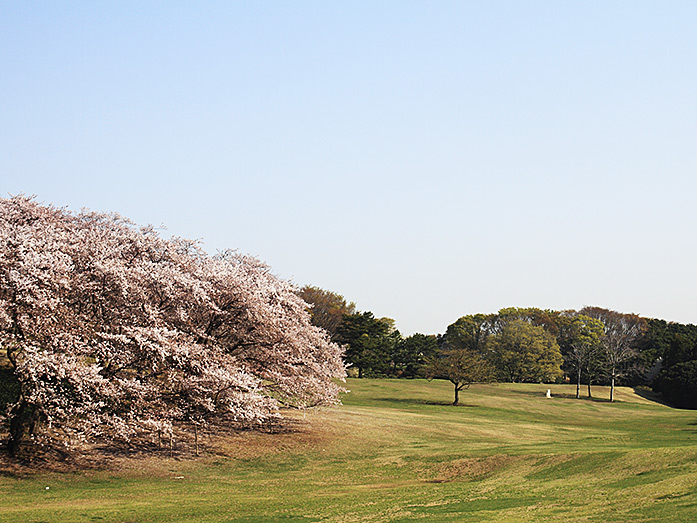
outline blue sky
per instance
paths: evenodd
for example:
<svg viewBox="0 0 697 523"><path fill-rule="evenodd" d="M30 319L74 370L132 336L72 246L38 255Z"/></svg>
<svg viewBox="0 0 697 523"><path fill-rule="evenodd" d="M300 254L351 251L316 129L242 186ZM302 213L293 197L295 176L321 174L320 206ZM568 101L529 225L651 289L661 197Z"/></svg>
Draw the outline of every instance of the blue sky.
<svg viewBox="0 0 697 523"><path fill-rule="evenodd" d="M3 196L25 192L48 204L122 213L140 224L166 225L165 234L201 239L209 252L230 247L262 258L283 278L340 292L361 309L394 318L402 333L440 333L461 315L518 306L564 309L594 305L687 323L696 323L697 218L697 4L693 2L591 1L481 1L463 2L65 2L3 2L0 6L0 190Z"/></svg>

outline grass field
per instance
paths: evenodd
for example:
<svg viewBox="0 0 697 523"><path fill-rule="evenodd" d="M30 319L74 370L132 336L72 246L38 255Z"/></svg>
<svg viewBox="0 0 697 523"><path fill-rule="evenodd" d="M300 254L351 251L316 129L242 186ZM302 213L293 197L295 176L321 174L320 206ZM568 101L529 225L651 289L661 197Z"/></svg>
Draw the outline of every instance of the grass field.
<svg viewBox="0 0 697 523"><path fill-rule="evenodd" d="M382 380L350 380L341 407L300 415L294 429L280 434L242 433L223 438L207 436L204 455L196 459L191 453L112 461L109 470L92 470L75 473L8 473L0 475L0 521L5 522L264 522L510 521L689 522L697 520L697 412L672 409L641 397L629 389L619 389L616 403L573 398L574 386L552 385L552 399L545 398L546 385L479 385L462 392L460 407L450 407L451 385L445 382ZM608 391L598 386L594 394L606 398Z"/></svg>

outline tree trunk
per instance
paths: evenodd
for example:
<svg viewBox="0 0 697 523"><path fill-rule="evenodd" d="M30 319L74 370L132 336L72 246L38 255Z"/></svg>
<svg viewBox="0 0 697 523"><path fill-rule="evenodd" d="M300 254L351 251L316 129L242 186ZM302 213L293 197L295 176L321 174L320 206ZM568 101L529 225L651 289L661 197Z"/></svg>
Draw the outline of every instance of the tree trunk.
<svg viewBox="0 0 697 523"><path fill-rule="evenodd" d="M453 406L457 406L459 403L459 390L460 390L457 384L456 384L454 388L455 393L454 398Z"/></svg>
<svg viewBox="0 0 697 523"><path fill-rule="evenodd" d="M614 372L611 378L610 398L610 402L613 402L614 400L615 379L615 377Z"/></svg>
<svg viewBox="0 0 697 523"><path fill-rule="evenodd" d="M8 450L11 455L17 456L24 443L35 431L38 418L35 406L30 404L21 399L17 406L12 409L10 423L10 437L8 443Z"/></svg>
<svg viewBox="0 0 697 523"><path fill-rule="evenodd" d="M197 430L198 424L194 423L195 446L195 447L195 454L198 458L199 454L198 434L198 428Z"/></svg>
<svg viewBox="0 0 697 523"><path fill-rule="evenodd" d="M591 389L591 380L589 377L588 382L588 387L587 385L588 393L588 398L592 398Z"/></svg>
<svg viewBox="0 0 697 523"><path fill-rule="evenodd" d="M580 399L581 378L581 370L579 369L577 375L576 399Z"/></svg>

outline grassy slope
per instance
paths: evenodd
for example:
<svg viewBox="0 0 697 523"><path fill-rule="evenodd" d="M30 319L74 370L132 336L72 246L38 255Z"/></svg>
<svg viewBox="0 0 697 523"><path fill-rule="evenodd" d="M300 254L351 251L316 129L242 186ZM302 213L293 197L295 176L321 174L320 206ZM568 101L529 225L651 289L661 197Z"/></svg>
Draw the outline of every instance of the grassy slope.
<svg viewBox="0 0 697 523"><path fill-rule="evenodd" d="M552 386L553 399L543 397L548 385L481 385L463 392L460 407L449 406L450 384L441 382L382 380L350 380L343 407L309 414L299 431L281 435L243 434L212 442L207 457L122 462L119 471L0 477L0 522L69 522L92 521L128 522L381 521L692 521L697 519L697 412L671 409L641 398L628 389L620 389L617 403L572 399L573 386ZM594 392L608 396L599 387Z"/></svg>

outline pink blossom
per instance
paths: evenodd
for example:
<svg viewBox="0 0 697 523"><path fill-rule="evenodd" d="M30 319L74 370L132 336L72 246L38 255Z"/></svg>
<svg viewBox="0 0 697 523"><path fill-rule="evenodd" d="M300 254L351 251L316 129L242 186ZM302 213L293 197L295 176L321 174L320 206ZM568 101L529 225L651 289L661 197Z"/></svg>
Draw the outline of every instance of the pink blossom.
<svg viewBox="0 0 697 523"><path fill-rule="evenodd" d="M20 196L0 200L0 344L6 352L21 386L21 396L9 416L30 412L36 437L49 437L48 426L78 439L97 435L126 438L142 430L170 430L172 424L189 419L206 419L224 415L257 422L276 415L280 404L302 407L337 403L340 389L333 379L345 377L341 349L330 341L326 332L310 324L306 303L298 297L292 285L272 275L269 268L257 259L230 251L210 257L193 241L178 238L163 239L150 227L139 228L119 215L83 211L76 214Z"/></svg>

